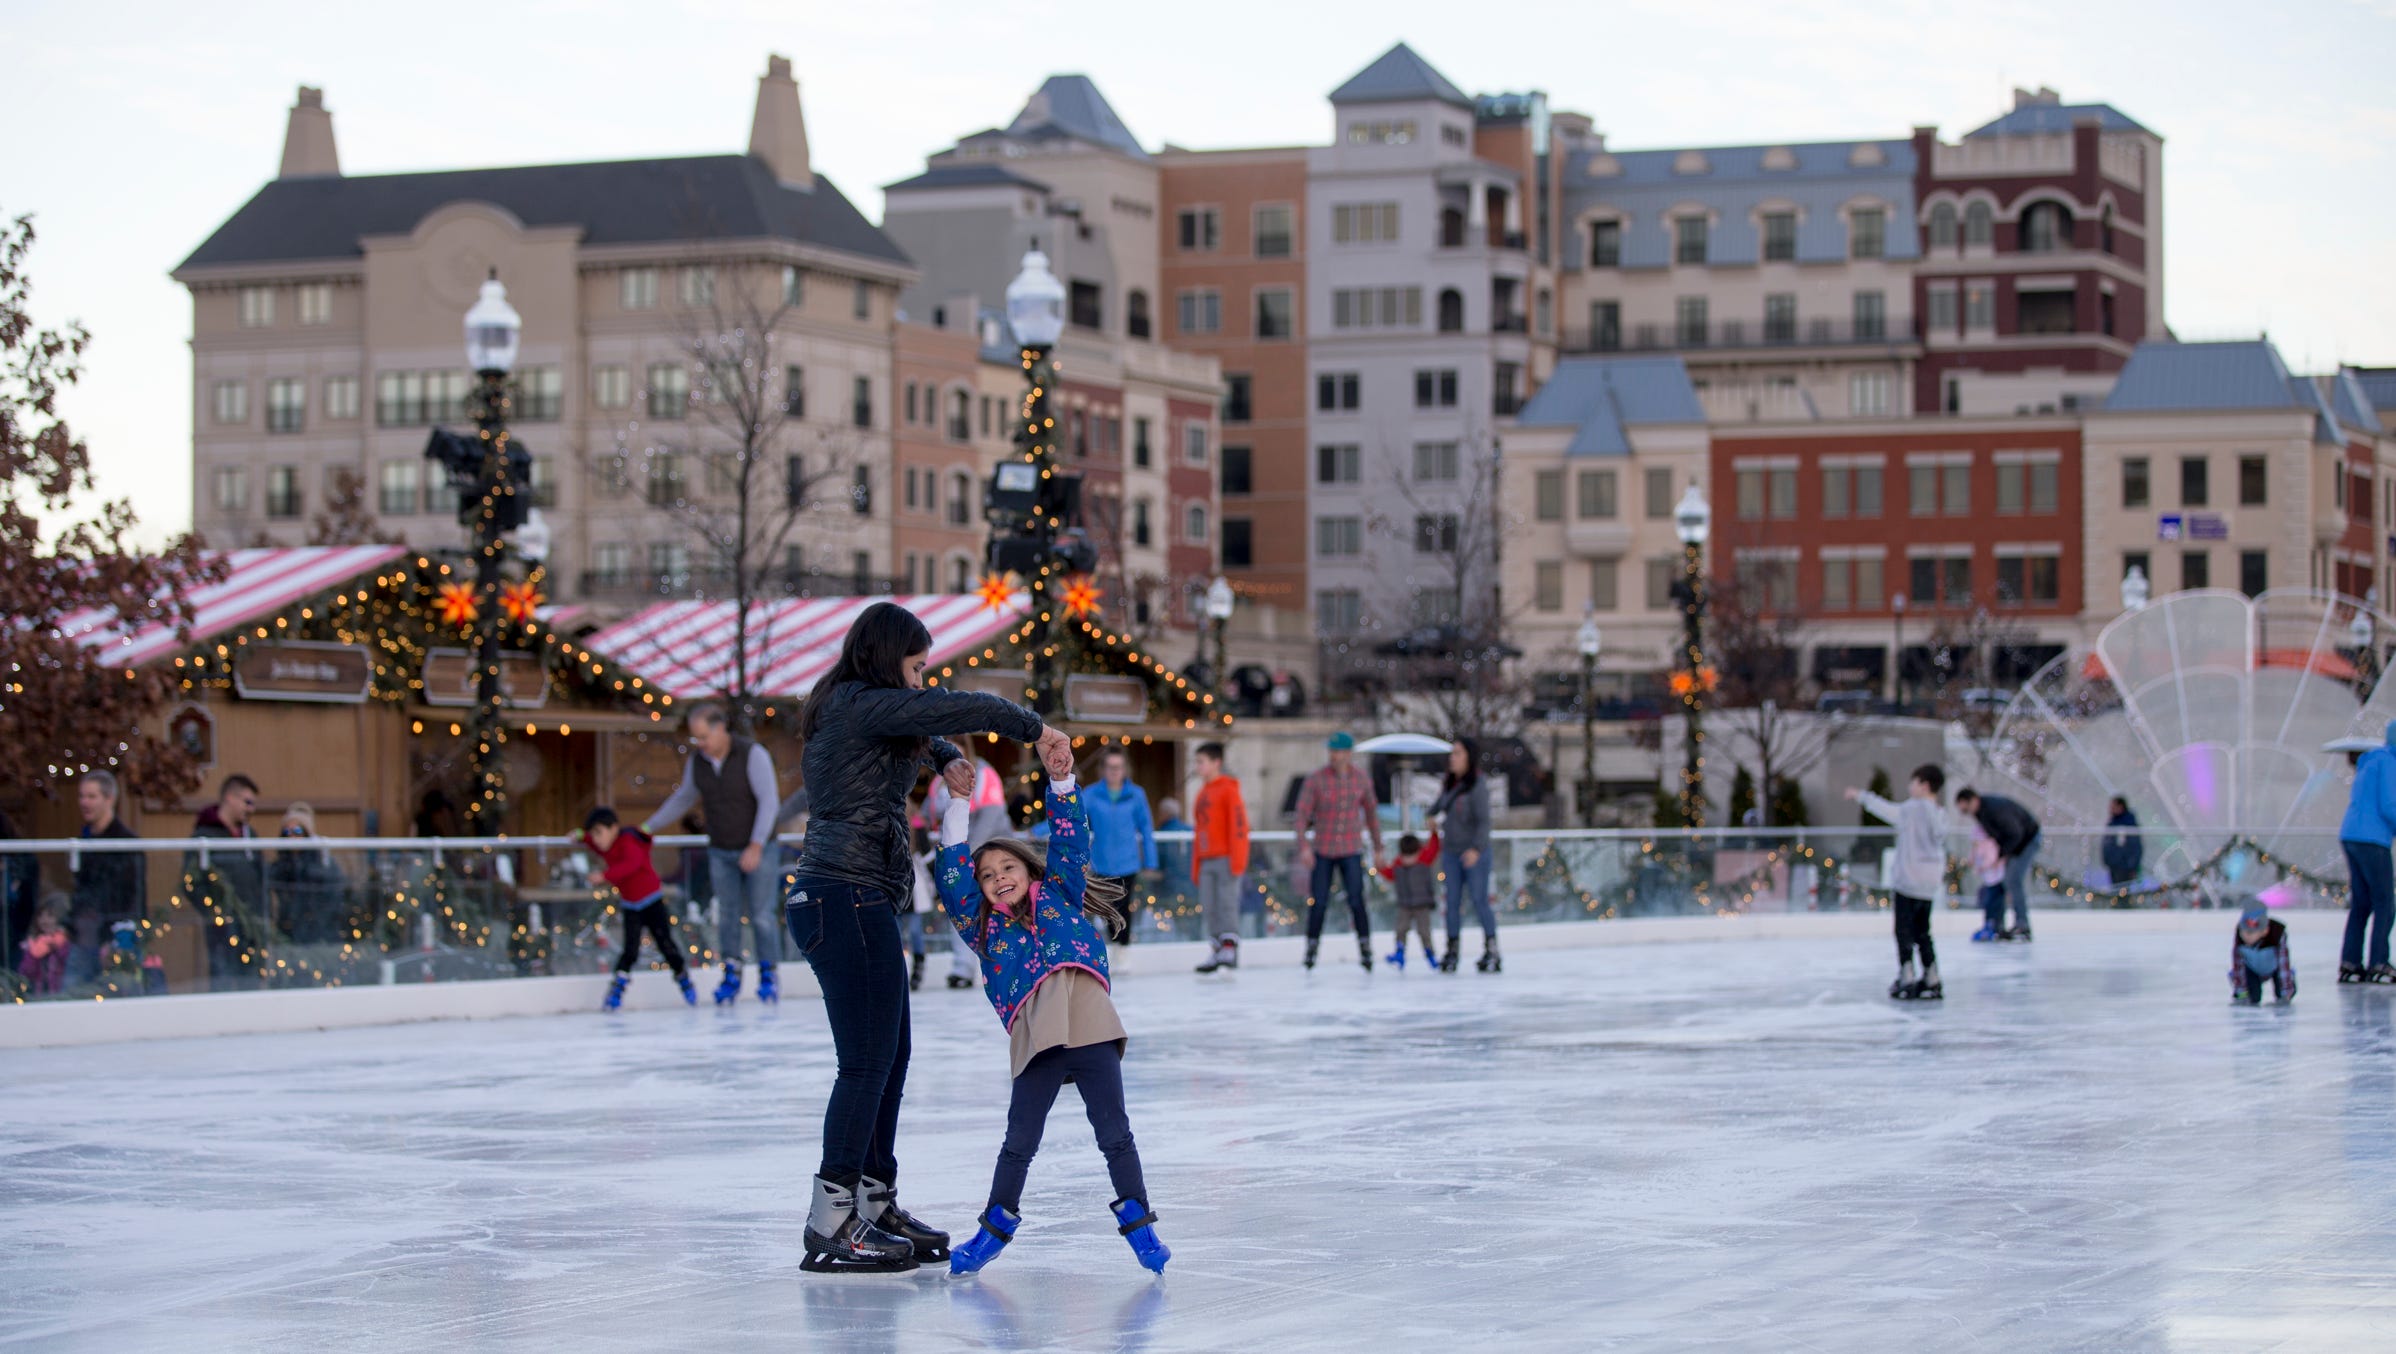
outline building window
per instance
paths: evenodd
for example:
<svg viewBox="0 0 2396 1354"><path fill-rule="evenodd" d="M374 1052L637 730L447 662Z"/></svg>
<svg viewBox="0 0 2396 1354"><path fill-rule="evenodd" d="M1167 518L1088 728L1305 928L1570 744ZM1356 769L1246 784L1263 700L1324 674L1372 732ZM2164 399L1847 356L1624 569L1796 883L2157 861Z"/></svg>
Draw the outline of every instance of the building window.
<svg viewBox="0 0 2396 1354"><path fill-rule="evenodd" d="M1455 514L1417 514L1414 524L1414 549L1419 554L1453 554L1457 548L1460 520Z"/></svg>
<svg viewBox="0 0 2396 1354"><path fill-rule="evenodd" d="M1876 556L1826 558L1822 561L1823 605L1829 611L1876 611L1882 606L1884 560Z"/></svg>
<svg viewBox="0 0 2396 1354"><path fill-rule="evenodd" d="M1294 240L1293 209L1287 205L1268 205L1254 208L1253 253L1256 258L1285 258L1291 256ZM1228 521L1225 527L1228 547Z"/></svg>
<svg viewBox="0 0 2396 1354"><path fill-rule="evenodd" d="M1222 524L1221 563L1224 568L1245 568L1253 565L1253 524L1250 518L1224 518Z"/></svg>
<svg viewBox="0 0 2396 1354"><path fill-rule="evenodd" d="M2210 587L2209 552L2201 549L2183 550L2181 558L2181 589L2186 591Z"/></svg>
<svg viewBox="0 0 2396 1354"><path fill-rule="evenodd" d="M1182 209L1177 216L1179 248L1186 252L1210 252L1218 249L1220 226L1219 209L1212 207Z"/></svg>
<svg viewBox="0 0 2396 1354"><path fill-rule="evenodd" d="M226 466L216 468L213 481L215 508L221 513L241 513L247 511L247 470L241 467Z"/></svg>
<svg viewBox="0 0 2396 1354"><path fill-rule="evenodd" d="M1210 539L1208 506L1200 503L1186 505L1184 521L1184 539L1188 544L1206 544Z"/></svg>
<svg viewBox="0 0 2396 1354"><path fill-rule="evenodd" d="M682 267L679 275L681 304L686 307L710 306L714 304L716 289L715 271L710 267Z"/></svg>
<svg viewBox="0 0 2396 1354"><path fill-rule="evenodd" d="M855 427L871 429L874 425L874 399L872 378L860 375L852 378L852 422Z"/></svg>
<svg viewBox="0 0 2396 1354"><path fill-rule="evenodd" d="M2125 457L2121 463L2121 505L2125 510L2149 508L2151 501L2150 478L2150 463L2148 457Z"/></svg>
<svg viewBox="0 0 2396 1354"><path fill-rule="evenodd" d="M1294 296L1289 288L1268 288L1255 292L1255 336L1260 339L1283 339L1294 335Z"/></svg>
<svg viewBox="0 0 2396 1354"><path fill-rule="evenodd" d="M631 388L628 368L620 365L595 366L592 371L592 396L594 404L601 408L617 409L627 407L631 399Z"/></svg>
<svg viewBox="0 0 2396 1354"><path fill-rule="evenodd" d="M854 467L850 489L851 506L854 514L861 516L870 516L873 509L873 496L871 467L863 464Z"/></svg>
<svg viewBox="0 0 2396 1354"><path fill-rule="evenodd" d="M1687 215L1674 218L1675 264L1704 264L1707 259L1709 224L1708 218L1701 215Z"/></svg>
<svg viewBox="0 0 2396 1354"><path fill-rule="evenodd" d="M1942 201L1931 209L1928 222L1928 242L1931 248L1954 248L1958 238L1958 219L1954 204Z"/></svg>
<svg viewBox="0 0 2396 1354"><path fill-rule="evenodd" d="M1852 298L1853 336L1857 341L1878 340L1885 337L1886 327L1885 293L1874 291L1857 291Z"/></svg>
<svg viewBox="0 0 2396 1354"><path fill-rule="evenodd" d="M676 363L651 364L647 370L647 413L651 418L677 420L687 417L689 377L687 369Z"/></svg>
<svg viewBox="0 0 2396 1354"><path fill-rule="evenodd" d="M1885 255L1885 212L1877 207L1853 210L1849 217L1850 247L1851 257L1858 260L1879 259Z"/></svg>
<svg viewBox="0 0 2396 1354"><path fill-rule="evenodd" d="M1535 521L1554 522L1563 520L1564 472L1559 469L1543 469L1535 472L1533 480Z"/></svg>
<svg viewBox="0 0 2396 1354"><path fill-rule="evenodd" d="M1324 632L1332 634L1353 634L1361 625L1361 593L1355 590L1345 589L1319 590L1316 595L1316 615L1318 624Z"/></svg>
<svg viewBox="0 0 2396 1354"><path fill-rule="evenodd" d="M1350 558L1361 554L1362 532L1361 519L1353 516L1328 516L1316 518L1316 554L1325 558Z"/></svg>
<svg viewBox="0 0 2396 1354"><path fill-rule="evenodd" d="M792 365L785 368L785 380L783 410L785 417L793 419L805 418L806 407L804 369L800 366Z"/></svg>
<svg viewBox="0 0 2396 1354"><path fill-rule="evenodd" d="M972 487L970 477L962 473L954 473L949 476L948 493L946 498L947 520L950 525L961 527L971 525Z"/></svg>
<svg viewBox="0 0 2396 1354"><path fill-rule="evenodd" d="M2073 290L2030 290L2017 288L2016 299L2017 313L2015 332L2027 334L2060 334L2076 332L2075 308L2076 298Z"/></svg>
<svg viewBox="0 0 2396 1354"><path fill-rule="evenodd" d="M266 482L265 513L269 519L296 519L302 513L302 498L299 484L300 472L297 466L277 466L269 469Z"/></svg>
<svg viewBox="0 0 2396 1354"><path fill-rule="evenodd" d="M1457 472L1462 469L1462 447L1451 441L1418 441L1414 446L1414 483L1419 484L1454 484L1457 480Z"/></svg>
<svg viewBox="0 0 2396 1354"><path fill-rule="evenodd" d="M1317 377L1316 409L1323 412L1354 411L1360 407L1360 376L1356 373L1320 373Z"/></svg>
<svg viewBox="0 0 2396 1354"><path fill-rule="evenodd" d="M2268 475L2268 462L2266 457L2259 455L2247 455L2239 457L2239 501L2241 506L2266 506L2268 497L2267 483Z"/></svg>
<svg viewBox="0 0 2396 1354"><path fill-rule="evenodd" d="M1648 468L1644 473L1645 517L1649 520L1668 520L1672 517L1674 504L1672 473L1668 468Z"/></svg>
<svg viewBox="0 0 2396 1354"><path fill-rule="evenodd" d="M1956 293L1952 287L1934 287L1925 291L1925 330L1932 335L1951 335L1957 326Z"/></svg>
<svg viewBox="0 0 2396 1354"><path fill-rule="evenodd" d="M1784 612L1795 607L1796 583L1793 561L1773 555L1758 555L1740 551L1734 560L1734 579L1742 591L1771 611Z"/></svg>
<svg viewBox="0 0 2396 1354"><path fill-rule="evenodd" d="M1591 242L1590 263L1593 268L1612 268L1621 266L1622 225L1617 221L1598 221L1591 224Z"/></svg>
<svg viewBox="0 0 2396 1354"><path fill-rule="evenodd" d="M1786 343L1795 341L1797 329L1797 314L1796 299L1793 294L1769 294L1765 296L1764 321L1764 339L1772 343Z"/></svg>
<svg viewBox="0 0 2396 1354"><path fill-rule="evenodd" d="M1220 331L1221 315L1220 293L1211 287L1180 291L1177 295L1178 325L1181 334L1212 334Z"/></svg>
<svg viewBox="0 0 2396 1354"><path fill-rule="evenodd" d="M1563 609L1563 566L1561 561L1540 561L1535 564L1534 608L1542 612L1557 612Z"/></svg>
<svg viewBox="0 0 2396 1354"><path fill-rule="evenodd" d="M2180 504L2184 507L2203 507L2209 505L2208 459L2200 456L2183 456L2180 460Z"/></svg>
<svg viewBox="0 0 2396 1354"><path fill-rule="evenodd" d="M297 321L302 326L327 326L331 320L331 285L318 283L299 286L295 290Z"/></svg>
<svg viewBox="0 0 2396 1354"><path fill-rule="evenodd" d="M1152 525L1153 507L1151 500L1144 497L1135 500L1133 504L1132 531L1134 546L1145 548L1152 545L1153 529Z"/></svg>
<svg viewBox="0 0 2396 1354"><path fill-rule="evenodd" d="M2021 251L2034 253L2055 252L2069 246L2071 234L2071 225L2068 215L2060 204L2047 201L2033 204L2024 214L2021 221Z"/></svg>
<svg viewBox="0 0 2396 1354"><path fill-rule="evenodd" d="M681 452L656 452L649 457L647 469L646 499L654 507L673 507L685 501L688 486Z"/></svg>
<svg viewBox="0 0 2396 1354"><path fill-rule="evenodd" d="M1909 511L1911 516L1924 517L1940 515L1966 516L1970 513L1969 464L1916 463L1909 465Z"/></svg>
<svg viewBox="0 0 2396 1354"><path fill-rule="evenodd" d="M1458 401L1458 372L1453 369L1434 370L1419 370L1414 373L1415 395L1415 408L1454 408Z"/></svg>
<svg viewBox="0 0 2396 1354"><path fill-rule="evenodd" d="M378 512L384 516L404 516L417 513L420 500L420 461L387 461L380 466L378 492Z"/></svg>
<svg viewBox="0 0 2396 1354"><path fill-rule="evenodd" d="M2126 579L2134 568L2152 583L2154 575L2150 552L2136 551L2123 553L2122 577Z"/></svg>
<svg viewBox="0 0 2396 1354"><path fill-rule="evenodd" d="M873 296L871 285L862 279L854 282L852 309L853 318L862 321L871 319L873 314L872 302Z"/></svg>
<svg viewBox="0 0 2396 1354"><path fill-rule="evenodd" d="M1410 612L1412 623L1419 626L1452 624L1459 618L1461 607L1457 589L1440 587L1416 588L1411 599Z"/></svg>
<svg viewBox="0 0 2396 1354"><path fill-rule="evenodd" d="M1209 455L1208 429L1204 423L1192 421L1184 424L1183 451L1185 465L1202 466L1208 463Z"/></svg>
<svg viewBox="0 0 2396 1354"><path fill-rule="evenodd" d="M786 455L783 488L784 505L791 509L803 508L808 501L810 482L804 455L799 454Z"/></svg>
<svg viewBox="0 0 2396 1354"><path fill-rule="evenodd" d="M274 289L267 287L245 287L240 289L238 296L240 326L244 328L268 327L274 323Z"/></svg>
<svg viewBox="0 0 2396 1354"><path fill-rule="evenodd" d="M805 294L804 271L795 265L785 265L781 267L782 301L785 306L794 307L803 306Z"/></svg>
<svg viewBox="0 0 2396 1354"><path fill-rule="evenodd" d="M2001 463L1995 466L1996 492L1996 512L2005 515L2019 515L2024 511L2025 497L2025 466L2019 463Z"/></svg>
<svg viewBox="0 0 2396 1354"><path fill-rule="evenodd" d="M994 398L988 395L982 395L977 398L978 410L978 422L979 436L988 437L992 435L994 422Z"/></svg>
<svg viewBox="0 0 2396 1354"><path fill-rule="evenodd" d="M1354 123L1349 126L1349 140L1356 144L1410 144L1417 136L1417 122L1410 120L1363 122Z"/></svg>
<svg viewBox="0 0 2396 1354"><path fill-rule="evenodd" d="M1850 374L1850 414L1854 416L1884 416L1890 413L1892 382L1890 373L1883 371L1858 371Z"/></svg>
<svg viewBox="0 0 2396 1354"><path fill-rule="evenodd" d="M1702 347L1706 345L1708 334L1708 302L1706 297L1677 297L1675 305L1677 343L1684 347Z"/></svg>
<svg viewBox="0 0 2396 1354"><path fill-rule="evenodd" d="M913 510L919 507L921 496L919 492L919 482L921 478L916 468L909 467L904 470L902 503L905 509Z"/></svg>
<svg viewBox="0 0 2396 1354"><path fill-rule="evenodd" d="M909 424L918 421L918 385L914 382L908 382L904 384L902 401L903 420Z"/></svg>
<svg viewBox="0 0 2396 1354"><path fill-rule="evenodd" d="M1594 559L1590 563L1590 604L1594 610L1608 612L1617 610L1619 605L1619 561L1611 557Z"/></svg>
<svg viewBox="0 0 2396 1354"><path fill-rule="evenodd" d="M1590 309L1591 322L1590 345L1594 351L1618 351L1622 345L1621 310L1619 300L1592 301Z"/></svg>
<svg viewBox="0 0 2396 1354"><path fill-rule="evenodd" d="M1966 286L1964 294L1964 323L1967 330L1985 331L1994 327L1993 285L1985 283Z"/></svg>
<svg viewBox="0 0 2396 1354"><path fill-rule="evenodd" d="M1333 207L1333 239L1335 243L1378 243L1395 242L1398 238L1398 202L1376 202L1353 204L1338 204Z"/></svg>
<svg viewBox="0 0 2396 1354"><path fill-rule="evenodd" d="M266 430L271 433L297 433L304 429L307 384L303 378L277 378L266 382Z"/></svg>
<svg viewBox="0 0 2396 1354"><path fill-rule="evenodd" d="M1967 247L1989 247L1993 240L1993 209L1987 201L1974 201L1967 206L1964 215L1964 242Z"/></svg>
<svg viewBox="0 0 2396 1354"><path fill-rule="evenodd" d="M1796 254L1796 216L1790 212L1773 212L1762 215L1764 262L1794 261Z"/></svg>
<svg viewBox="0 0 2396 1354"><path fill-rule="evenodd" d="M2264 550L2245 550L2240 553L2240 591L2250 598L2256 597L2268 588L2268 552Z"/></svg>
<svg viewBox="0 0 2396 1354"><path fill-rule="evenodd" d="M2029 513L2040 515L2051 515L2058 511L2059 501L2060 465L2055 461L2033 461L2028 464L2029 492Z"/></svg>
<svg viewBox="0 0 2396 1354"><path fill-rule="evenodd" d="M1099 284L1081 279L1074 279L1069 283L1068 320L1074 327L1099 331L1104 326L1103 307L1103 289Z"/></svg>
<svg viewBox="0 0 2396 1354"><path fill-rule="evenodd" d="M1316 448L1316 479L1319 484L1344 484L1361 482L1361 447L1353 444L1324 444Z"/></svg>
<svg viewBox="0 0 2396 1354"><path fill-rule="evenodd" d="M326 379L324 389L324 408L326 419L347 421L357 419L361 413L360 382L356 376L335 376Z"/></svg>
<svg viewBox="0 0 2396 1354"><path fill-rule="evenodd" d="M972 436L971 415L971 396L965 390L950 390L948 397L948 413L946 435L950 441L960 443L969 442Z"/></svg>
<svg viewBox="0 0 2396 1354"><path fill-rule="evenodd" d="M1134 418L1133 464L1138 468L1149 468L1152 463L1151 434L1151 420L1143 416Z"/></svg>
<svg viewBox="0 0 2396 1354"><path fill-rule="evenodd" d="M535 367L520 370L517 376L517 391L513 402L515 418L525 421L556 421L562 415L562 373L557 367Z"/></svg>
<svg viewBox="0 0 2396 1354"><path fill-rule="evenodd" d="M1248 495L1253 492L1253 449L1247 446L1226 444L1222 450L1220 473L1220 492L1226 496Z"/></svg>
<svg viewBox="0 0 2396 1354"><path fill-rule="evenodd" d="M1972 561L1968 554L1947 556L1915 556L1909 559L1909 591L1915 602L1936 606L1962 607L1970 605Z"/></svg>
<svg viewBox="0 0 2396 1354"><path fill-rule="evenodd" d="M1615 472L1583 470L1577 476L1577 516L1584 520L1611 520L1618 516L1617 483Z"/></svg>
<svg viewBox="0 0 2396 1354"><path fill-rule="evenodd" d="M1333 329L1379 329L1420 326L1422 317L1422 288L1387 286L1333 290Z"/></svg>
<svg viewBox="0 0 2396 1354"><path fill-rule="evenodd" d="M2052 555L2003 556L1996 561L1996 599L1999 605L2055 605L2059 598L2059 557Z"/></svg>
<svg viewBox="0 0 2396 1354"><path fill-rule="evenodd" d="M245 381L217 381L212 388L212 408L214 422L220 425L238 425L247 423L248 390Z"/></svg>
<svg viewBox="0 0 2396 1354"><path fill-rule="evenodd" d="M1645 567L1645 605L1647 610L1656 611L1675 609L1677 604L1673 596L1674 585L1679 581L1682 570L1682 560L1675 556L1664 556L1647 559Z"/></svg>
<svg viewBox="0 0 2396 1354"><path fill-rule="evenodd" d="M655 308L657 295L657 269L644 267L626 269L620 274L619 285L620 307L627 311L640 311Z"/></svg>

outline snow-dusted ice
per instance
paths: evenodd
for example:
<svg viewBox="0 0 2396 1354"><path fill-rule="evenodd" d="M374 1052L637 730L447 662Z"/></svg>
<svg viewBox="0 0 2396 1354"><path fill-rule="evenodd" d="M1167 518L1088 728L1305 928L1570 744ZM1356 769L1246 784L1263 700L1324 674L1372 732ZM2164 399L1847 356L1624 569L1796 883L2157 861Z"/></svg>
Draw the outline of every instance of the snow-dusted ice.
<svg viewBox="0 0 2396 1354"><path fill-rule="evenodd" d="M2363 1350L2396 1348L2396 993L2333 986L2331 918L2307 913L2294 924L2306 988L2292 1008L2233 1009L2226 998L2227 925L2131 935L2049 926L2034 947L1968 947L1945 914L1946 1003L1892 1005L1886 939L1751 940L1520 952L1503 976L1253 968L1225 981L1159 973L1121 980L1130 1109L1173 1264L1153 1283L1112 1229L1103 1167L1070 1091L1053 1114L1016 1243L979 1279L802 1276L799 1240L831 1055L815 998L772 1011L657 1011L49 1050L0 1056L0 1346L61 1350L1155 1349ZM979 993L919 993L900 1196L918 1215L962 1234L982 1202L1006 1109L1005 1041Z"/></svg>

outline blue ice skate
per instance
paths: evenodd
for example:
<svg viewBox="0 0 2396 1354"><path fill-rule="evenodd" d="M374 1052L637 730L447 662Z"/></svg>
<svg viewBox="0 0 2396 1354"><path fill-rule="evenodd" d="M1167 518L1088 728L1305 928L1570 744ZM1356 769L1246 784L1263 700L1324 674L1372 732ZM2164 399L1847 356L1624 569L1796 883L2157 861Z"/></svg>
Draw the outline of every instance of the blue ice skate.
<svg viewBox="0 0 2396 1354"><path fill-rule="evenodd" d="M676 975L676 981L687 1006L695 1007L697 1000L697 993L694 985L687 972Z"/></svg>
<svg viewBox="0 0 2396 1354"><path fill-rule="evenodd" d="M613 1012L621 1008L623 997L629 985L629 974L620 972L615 974L603 1002L603 1010Z"/></svg>
<svg viewBox="0 0 2396 1354"><path fill-rule="evenodd" d="M989 1206L979 1220L980 1227L974 1236L952 1249L950 1256L950 1271L953 1276L973 1275L996 1257L1012 1239L1021 1218L994 1204Z"/></svg>
<svg viewBox="0 0 2396 1354"><path fill-rule="evenodd" d="M1405 964L1405 950L1402 943L1387 957L1386 962L1402 971Z"/></svg>
<svg viewBox="0 0 2396 1354"><path fill-rule="evenodd" d="M1125 1198L1114 1201L1110 1206L1119 1224L1119 1232L1125 1236L1142 1266L1160 1275L1171 1256L1171 1251L1152 1230L1157 1216L1142 1199Z"/></svg>
<svg viewBox="0 0 2396 1354"><path fill-rule="evenodd" d="M1992 923L1987 923L1969 937L1971 941L1977 943L1987 943L1994 942L1999 939L1997 927Z"/></svg>
<svg viewBox="0 0 2396 1354"><path fill-rule="evenodd" d="M777 968L776 964L760 961L759 966L759 977L755 995L760 1002L771 1005L778 1005L778 989Z"/></svg>
<svg viewBox="0 0 2396 1354"><path fill-rule="evenodd" d="M715 1005L722 1006L735 1003L741 987L741 971L739 963L734 960L727 960L724 965L722 980L712 994Z"/></svg>

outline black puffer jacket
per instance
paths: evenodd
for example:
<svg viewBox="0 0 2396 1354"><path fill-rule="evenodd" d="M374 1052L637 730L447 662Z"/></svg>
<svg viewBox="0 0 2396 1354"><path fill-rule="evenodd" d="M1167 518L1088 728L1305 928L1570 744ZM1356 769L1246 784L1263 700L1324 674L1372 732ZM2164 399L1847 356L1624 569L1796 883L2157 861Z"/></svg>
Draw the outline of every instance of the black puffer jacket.
<svg viewBox="0 0 2396 1354"><path fill-rule="evenodd" d="M909 896L913 872L906 803L927 759L935 773L963 754L937 735L993 733L1029 744L1039 738L1044 724L1032 711L991 694L938 689L885 688L849 681L828 695L815 732L803 747L802 766L811 812L797 873L888 890L894 902Z"/></svg>

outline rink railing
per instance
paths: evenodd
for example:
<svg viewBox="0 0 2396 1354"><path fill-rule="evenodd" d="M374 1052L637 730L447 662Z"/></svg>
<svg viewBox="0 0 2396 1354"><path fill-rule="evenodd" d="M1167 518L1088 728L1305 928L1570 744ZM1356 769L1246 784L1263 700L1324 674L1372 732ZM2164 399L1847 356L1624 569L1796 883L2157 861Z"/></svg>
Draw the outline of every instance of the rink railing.
<svg viewBox="0 0 2396 1354"><path fill-rule="evenodd" d="M597 972L614 964L622 926L615 897L574 837L154 839L1 841L0 1001L455 980ZM1493 832L1489 893L1501 926L1621 917L1859 910L1885 906L1881 861L1894 836L1885 826L1616 829L1509 829ZM1289 831L1256 831L1242 891L1242 931L1255 937L1303 928L1309 885ZM659 836L656 860L681 945L701 966L718 962L724 917L705 886L703 836ZM1156 833L1162 871L1143 871L1135 885L1135 942L1199 938L1198 904L1186 873L1189 832ZM2100 860L2104 828L2047 828L2043 836L2032 906L2116 906L2086 892L2112 883ZM2250 828L2206 834L2266 841L2279 860L2253 868L2272 878L2283 861L2318 879L2344 877L2335 831ZM32 910L56 909L70 927L59 984L39 962L21 971L31 918L17 883L29 858L38 877ZM2150 882L2184 866L2194 849L2175 828L2138 829ZM1377 933L1394 922L1393 892L1367 864L1368 914ZM108 858L137 857L142 908L110 888ZM2138 907L2207 906L2218 891L2182 890L2126 900ZM1351 930L1337 884L1327 930ZM1976 880L1965 874L1949 905L1972 907ZM796 834L778 840L785 869L796 860ZM930 949L943 948L947 932L926 916ZM1948 849L1960 861L1969 843L1957 834ZM1385 845L1394 852L1400 833L1385 828ZM1475 930L1468 897L1462 922Z"/></svg>

